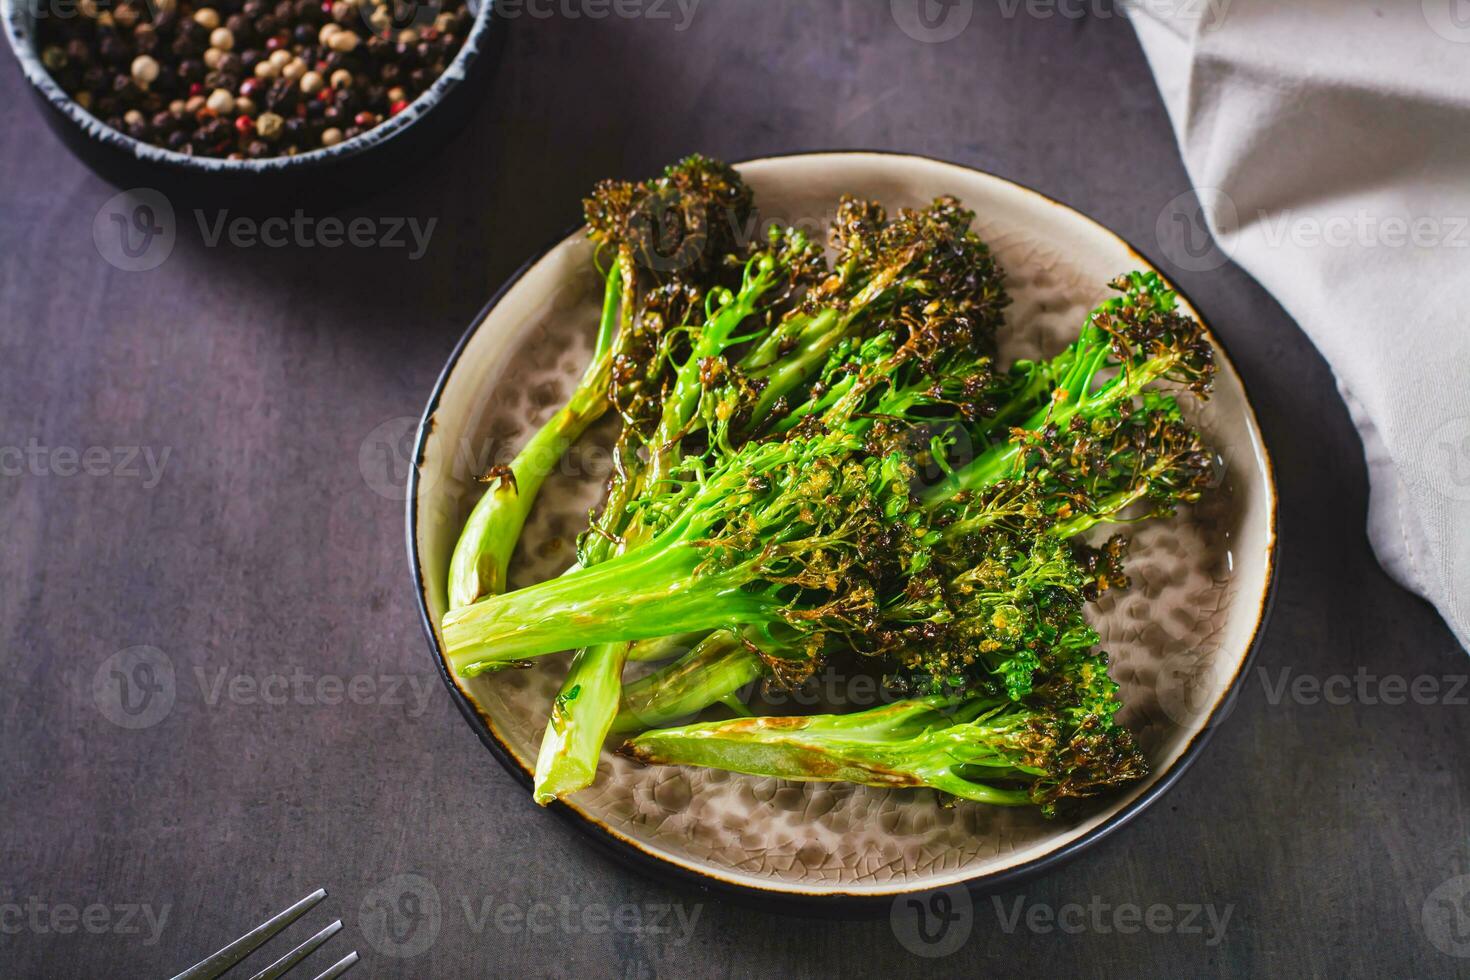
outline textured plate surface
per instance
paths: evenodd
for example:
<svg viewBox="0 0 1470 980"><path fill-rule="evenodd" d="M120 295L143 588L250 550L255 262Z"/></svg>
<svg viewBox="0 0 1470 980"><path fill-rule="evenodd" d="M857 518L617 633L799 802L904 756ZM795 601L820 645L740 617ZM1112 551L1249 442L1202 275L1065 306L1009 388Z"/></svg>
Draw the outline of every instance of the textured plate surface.
<svg viewBox="0 0 1470 980"><path fill-rule="evenodd" d="M799 894L888 895L1014 872L1095 836L1150 797L1207 729L1228 715L1230 694L1266 613L1275 540L1275 495L1267 456L1240 377L1220 350L1220 374L1213 399L1184 406L1225 461L1221 483L1200 506L1132 531L1131 591L1101 603L1092 617L1111 656L1126 706L1120 718L1136 732L1154 773L1124 793L1092 802L1071 819L1046 821L1035 814L966 804L943 809L930 792L797 783L694 769L637 767L605 750L597 784L569 802L587 820L653 857L734 885ZM445 572L458 530L480 492L473 475L510 456L567 395L587 361L602 285L592 270L590 245L578 233L556 246L520 277L469 336L445 376L424 427L410 506L410 543L428 621L436 624L444 613ZM1113 234L1064 206L998 178L935 160L846 152L754 161L739 167L756 192L762 219L824 230L840 193L880 199L892 210L953 193L977 214L976 226L1003 264L1012 301L1002 342L1003 358L1055 353L1074 337L1088 310L1107 294L1106 281L1147 264ZM573 543L607 473L610 424L572 454L542 493L510 577L517 587L557 574L571 563ZM531 669L455 682L508 755L529 772L567 658L544 657ZM829 703L859 705L873 696L859 681L832 672L819 678L814 694Z"/></svg>

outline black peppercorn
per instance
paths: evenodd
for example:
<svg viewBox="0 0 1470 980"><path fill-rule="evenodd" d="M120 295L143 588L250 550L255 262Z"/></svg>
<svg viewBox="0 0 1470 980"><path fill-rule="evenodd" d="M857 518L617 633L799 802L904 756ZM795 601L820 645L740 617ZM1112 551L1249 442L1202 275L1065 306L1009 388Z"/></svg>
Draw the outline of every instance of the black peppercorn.
<svg viewBox="0 0 1470 980"><path fill-rule="evenodd" d="M230 31L233 36L235 44L235 50L245 50L257 42L258 38L251 20L240 13L236 13L229 16L225 25Z"/></svg>
<svg viewBox="0 0 1470 980"><path fill-rule="evenodd" d="M102 60L110 65L119 66L131 61L131 55L128 45L115 36L111 35L103 37L99 45L99 54Z"/></svg>
<svg viewBox="0 0 1470 980"><path fill-rule="evenodd" d="M219 70L209 72L205 75L203 83L206 90L224 89L232 92L238 86L239 80L238 76L229 74Z"/></svg>

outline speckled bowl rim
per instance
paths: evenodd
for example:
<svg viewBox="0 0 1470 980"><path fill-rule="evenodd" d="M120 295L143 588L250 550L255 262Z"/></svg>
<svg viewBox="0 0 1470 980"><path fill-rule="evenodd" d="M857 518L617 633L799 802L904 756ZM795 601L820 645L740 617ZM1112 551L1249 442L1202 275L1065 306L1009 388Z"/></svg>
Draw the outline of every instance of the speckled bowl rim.
<svg viewBox="0 0 1470 980"><path fill-rule="evenodd" d="M1203 323L1220 359L1241 383L1245 410L1255 433L1268 504L1265 586L1247 649L1228 685L1222 686L1201 726L1174 761L1143 792L1093 829L1035 858L995 872L980 873L960 883L975 892L1001 889L1063 864L1132 821L1169 790L1199 756L1230 707L1260 647L1276 596L1279 500L1272 461L1247 387L1224 344L1186 294L1170 283ZM819 915L873 915L890 908L896 897L928 893L938 886L908 883L891 889L868 889L858 892L827 889L810 891L787 885L764 886L724 878L713 871L670 860L587 813L571 800L553 802L547 809L578 828L623 864L658 878L761 907ZM468 345L508 292L549 253L581 228L577 226L548 243L513 273L486 304L457 343L435 385L418 426L407 488L406 511L407 552L422 626L439 673L461 713L482 742L513 777L529 791L534 778L496 733L493 722L462 690L448 666L429 613L429 598L418 547L420 471L442 394ZM828 150L773 154L734 163L739 166L799 158L877 156L950 166L999 181L1087 222L1119 243L1144 268L1156 268L1130 242L1084 213L1024 184L960 163L924 155L878 150Z"/></svg>
<svg viewBox="0 0 1470 980"><path fill-rule="evenodd" d="M57 110L89 138L105 146L124 151L142 161L200 174L255 175L318 170L372 150L399 136L441 104L445 96L465 80L472 62L486 49L495 9L503 0L474 0L479 3L475 22L454 60L426 91L420 94L406 109L367 132L337 145L291 156L235 161L217 158L192 156L144 143L110 127L83 108L60 88L40 61L32 28L23 21L27 0L0 0L0 14L7 40L28 82Z"/></svg>

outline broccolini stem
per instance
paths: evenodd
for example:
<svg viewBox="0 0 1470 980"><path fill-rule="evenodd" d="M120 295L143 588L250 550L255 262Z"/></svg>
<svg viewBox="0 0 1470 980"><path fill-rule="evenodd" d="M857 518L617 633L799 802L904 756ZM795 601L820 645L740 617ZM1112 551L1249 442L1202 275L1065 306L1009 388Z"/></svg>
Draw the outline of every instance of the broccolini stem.
<svg viewBox="0 0 1470 980"><path fill-rule="evenodd" d="M629 661L646 663L667 661L683 655L699 644L710 634L706 630L685 633L634 642L629 655Z"/></svg>
<svg viewBox="0 0 1470 980"><path fill-rule="evenodd" d="M621 279L614 268L606 278L604 305L593 360L567 404L557 411L527 443L508 466L495 468L486 478L495 482L477 502L453 551L448 578L448 606L451 610L467 606L486 596L505 592L508 566L525 523L544 482L555 469L563 455L609 407L607 394L611 370L611 340L617 326L623 296Z"/></svg>
<svg viewBox="0 0 1470 980"><path fill-rule="evenodd" d="M443 634L450 664L463 677L583 645L621 642L772 619L781 605L773 598L740 588L747 581L743 569L694 576L703 556L697 547L682 542L663 547L649 547L630 552L588 569L581 569L509 594L489 597L445 616Z"/></svg>
<svg viewBox="0 0 1470 980"><path fill-rule="evenodd" d="M636 760L650 764L701 766L749 774L818 782L845 781L886 788L931 787L968 800L1001 806L1022 806L1033 802L1026 790L997 787L961 777L954 768L970 761L973 754L985 752L990 730L984 718L973 722L946 713L958 707L943 699L929 698L887 705L848 715L745 718L647 732L627 742L621 751ZM993 778L1012 779L1025 777L1021 770L1003 768L998 759Z"/></svg>
<svg viewBox="0 0 1470 980"><path fill-rule="evenodd" d="M534 797L542 805L592 784L600 751L620 706L621 675L631 652L628 641L588 646L578 652L557 699L541 745L534 780ZM749 261L738 293L720 292L686 362L678 370L654 434L653 451L647 464L634 481L634 497L645 487L662 484L679 458L681 441L696 413L704 387L701 376L705 360L721 355L734 342L742 324L756 312L760 300L776 283L780 267L769 255ZM624 534L620 550L625 553L641 546L654 536L651 528L636 516Z"/></svg>
<svg viewBox="0 0 1470 980"><path fill-rule="evenodd" d="M760 657L748 649L736 631L722 630L711 634L685 656L653 673L624 687L621 707L610 730L617 733L631 733L658 727L692 715L730 696L748 684L765 676L766 668Z"/></svg>

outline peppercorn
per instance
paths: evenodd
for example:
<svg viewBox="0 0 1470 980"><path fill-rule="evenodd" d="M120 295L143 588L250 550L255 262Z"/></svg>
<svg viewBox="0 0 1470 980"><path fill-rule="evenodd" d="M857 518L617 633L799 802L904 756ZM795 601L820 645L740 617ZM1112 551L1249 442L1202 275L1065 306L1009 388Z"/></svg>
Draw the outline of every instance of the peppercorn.
<svg viewBox="0 0 1470 980"><path fill-rule="evenodd" d="M274 140L281 134L285 121L280 115L272 112L267 112L260 115L256 123L256 131L261 138L267 140Z"/></svg>
<svg viewBox="0 0 1470 980"><path fill-rule="evenodd" d="M148 24L141 24L133 31L133 42L135 51L140 54L155 54L159 49L161 45L157 32Z"/></svg>
<svg viewBox="0 0 1470 980"><path fill-rule="evenodd" d="M258 36L250 19L239 13L235 13L230 15L225 24L235 41L237 46L247 47L257 40Z"/></svg>
<svg viewBox="0 0 1470 980"><path fill-rule="evenodd" d="M157 79L160 73L160 66L154 58L148 55L140 55L131 62L130 71L132 80L141 88L147 88Z"/></svg>
<svg viewBox="0 0 1470 980"><path fill-rule="evenodd" d="M214 89L207 99L206 104L213 112L224 114L233 111L235 103L234 96L224 87Z"/></svg>
<svg viewBox="0 0 1470 980"><path fill-rule="evenodd" d="M329 147L337 144L341 142L343 138L343 134L340 129L333 127L323 131L321 135L321 141L323 146Z"/></svg>
<svg viewBox="0 0 1470 980"><path fill-rule="evenodd" d="M109 35L102 38L99 47L99 54L103 61L111 65L120 66L130 61L130 53L126 44L114 35Z"/></svg>
<svg viewBox="0 0 1470 980"><path fill-rule="evenodd" d="M462 0L445 0L432 25L400 29L383 19L396 11L409 26L422 8L410 0L75 0L82 17L68 22L55 17L37 24L37 47L42 63L68 95L103 122L130 135L183 153L238 157L260 152L288 154L318 148L325 134L341 143L403 112L454 55L471 20Z"/></svg>

